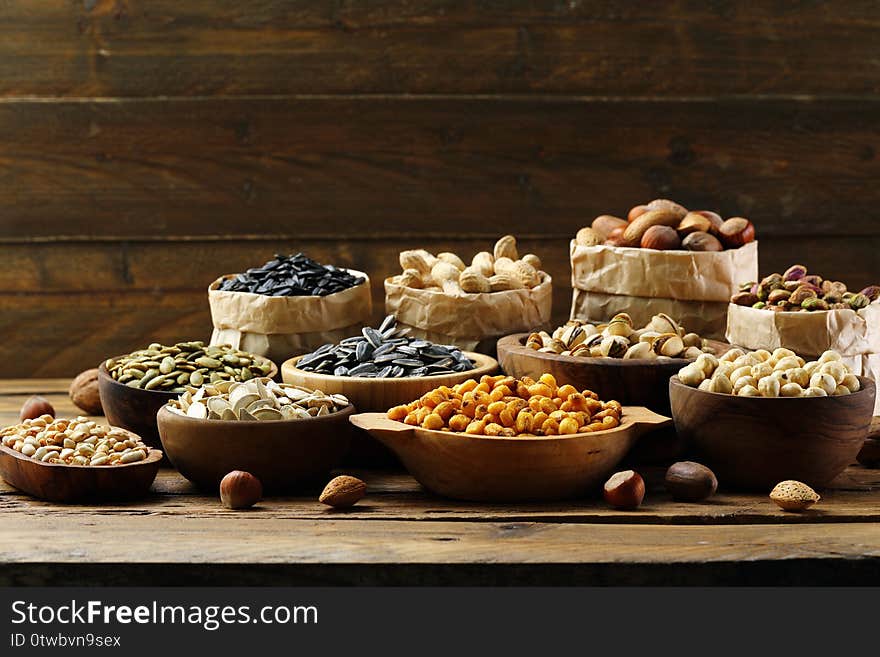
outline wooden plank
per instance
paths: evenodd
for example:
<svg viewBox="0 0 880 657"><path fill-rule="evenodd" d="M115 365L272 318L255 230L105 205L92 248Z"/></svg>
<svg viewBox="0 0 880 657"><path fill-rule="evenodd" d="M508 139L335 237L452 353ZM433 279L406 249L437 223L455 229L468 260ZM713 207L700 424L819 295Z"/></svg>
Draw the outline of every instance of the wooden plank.
<svg viewBox="0 0 880 657"><path fill-rule="evenodd" d="M0 240L59 239L164 239L168 236L342 238L407 238L469 234L482 238L504 231L564 239L599 212L623 212L635 202L665 195L690 206L718 208L724 215L745 214L755 221L760 237L874 236L880 166L875 100L785 101L728 100L721 102L595 101L567 98L287 98L129 100L125 101L0 101Z"/></svg>
<svg viewBox="0 0 880 657"><path fill-rule="evenodd" d="M531 92L607 95L808 94L877 94L880 76L874 43L880 9L871 2L717 3L694 0L635 3L618 0L601 3L469 2L451 0L369 3L322 3L272 0L258 3L156 0L151 2L102 0L84 2L8 0L0 6L0 95L131 96L301 93L456 93Z"/></svg>
<svg viewBox="0 0 880 657"><path fill-rule="evenodd" d="M371 275L374 308L373 321L377 323L384 314L384 278L399 272L398 253L403 248L427 247L437 253L448 249L467 257L482 249L491 248L492 239L415 238L377 241L286 240L122 242L60 242L0 244L0 258L6 265L0 269L0 328L5 336L0 348L0 376L72 376L111 355L124 353L154 341L162 342L210 338L211 323L205 288L218 275L240 271L265 261L275 252L303 250L323 262L355 267ZM796 260L812 270L843 281L855 289L880 281L880 237L813 238L796 237L762 239L759 250L762 272L782 271ZM522 250L539 254L554 280L554 325L566 321L570 308L570 272L567 238L547 239L532 237L520 240Z"/></svg>
<svg viewBox="0 0 880 657"><path fill-rule="evenodd" d="M755 524L880 523L880 509L877 504L880 493L880 472L854 467L849 470L847 485L863 489L823 491L822 505L810 514L783 513L764 495L723 492L702 504L676 502L662 489L662 469L636 466L650 481L645 504L636 512L623 512L608 507L602 500L589 498L557 503L498 505L471 503L443 499L425 492L408 474L365 471L344 471L361 477L369 485L368 497L352 509L340 513L317 503L318 490L290 496L268 498L259 504L259 517L285 520L333 520L357 522L394 521L599 523L646 525L738 525ZM94 506L64 506L64 513L81 516L175 516L183 520L193 518L222 518L243 527L248 520L245 514L223 508L217 498L197 489L171 468L160 471L150 498L131 503ZM0 479L0 518L23 513L30 517L55 515L59 505L31 499Z"/></svg>

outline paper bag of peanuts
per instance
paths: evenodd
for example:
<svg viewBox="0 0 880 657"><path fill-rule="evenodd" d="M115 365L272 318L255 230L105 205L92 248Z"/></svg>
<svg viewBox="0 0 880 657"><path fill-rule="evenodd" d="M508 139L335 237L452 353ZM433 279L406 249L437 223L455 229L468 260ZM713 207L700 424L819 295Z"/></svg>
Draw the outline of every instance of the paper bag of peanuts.
<svg viewBox="0 0 880 657"><path fill-rule="evenodd" d="M794 265L781 274L775 273L757 281L749 279L740 286L741 290L732 296L729 308L726 338L732 344L750 349L766 349L787 348L806 357L816 357L827 351L836 351L855 374L880 382L880 286L872 285L858 292L848 290L845 284L808 273L803 265ZM875 413L880 413L880 396L875 402Z"/></svg>
<svg viewBox="0 0 880 657"><path fill-rule="evenodd" d="M230 344L238 349L266 357L278 364L291 357L309 352L326 343L334 343L359 331L361 326L370 321L372 306L369 278L364 272L321 265L298 254L290 257L279 256L262 267L249 270L245 273L222 276L209 286L208 295L214 329L210 344Z"/></svg>
<svg viewBox="0 0 880 657"><path fill-rule="evenodd" d="M467 265L458 255L451 253L432 254L423 250L404 251L399 255L403 273L385 280L386 312L396 315L399 324L411 327L411 335L440 343L451 343L467 350L493 353L498 338L507 334L547 325L550 319L552 300L552 279L541 268L540 258L532 254L519 255L514 237L507 235L498 240L493 250L477 253Z"/></svg>
<svg viewBox="0 0 880 657"><path fill-rule="evenodd" d="M758 268L757 246L753 224L745 218L735 217L725 220L712 211L689 211L678 204L664 199L658 199L647 204L631 208L627 220L603 214L579 231L570 248L573 294L571 317L591 321L600 321L619 312L628 312L636 323L645 323L654 315L661 312L679 318L693 330L707 338L722 338L724 334L728 299L738 288L738 282L756 277Z"/></svg>

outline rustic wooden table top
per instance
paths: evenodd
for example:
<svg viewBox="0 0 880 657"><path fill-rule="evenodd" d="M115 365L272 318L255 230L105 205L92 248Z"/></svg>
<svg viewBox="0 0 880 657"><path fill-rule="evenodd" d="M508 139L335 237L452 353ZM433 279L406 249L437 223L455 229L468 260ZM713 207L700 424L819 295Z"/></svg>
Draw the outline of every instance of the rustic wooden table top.
<svg viewBox="0 0 880 657"><path fill-rule="evenodd" d="M216 498L200 493L172 469L161 470L149 498L131 503L100 506L56 505L34 500L0 481L0 585L95 584L119 585L222 584L280 585L287 584L766 584L877 584L880 579L880 471L853 466L825 493L818 508L805 514L785 514L762 495L720 494L705 504L675 503L656 483L663 470L646 469L650 491L639 512L616 512L597 499L548 504L501 506L448 501L428 494L407 474L396 472L355 472L369 483L369 495L351 511L333 511L316 502L317 494L270 498L251 511L237 512L224 509ZM66 395L67 380L0 380L0 426L16 422L21 404L29 394L45 394L61 415L77 414Z"/></svg>

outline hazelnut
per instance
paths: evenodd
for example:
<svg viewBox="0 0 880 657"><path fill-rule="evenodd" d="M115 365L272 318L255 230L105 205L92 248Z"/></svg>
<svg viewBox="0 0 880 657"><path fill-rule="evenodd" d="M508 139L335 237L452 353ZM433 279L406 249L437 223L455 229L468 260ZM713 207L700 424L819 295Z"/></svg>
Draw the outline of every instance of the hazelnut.
<svg viewBox="0 0 880 657"><path fill-rule="evenodd" d="M628 222L631 222L649 210L646 205L637 205L630 209L627 218Z"/></svg>
<svg viewBox="0 0 880 657"><path fill-rule="evenodd" d="M55 418L55 411L52 405L43 396L30 396L22 406L20 413L20 421L38 418L44 415L48 415Z"/></svg>
<svg viewBox="0 0 880 657"><path fill-rule="evenodd" d="M676 229L683 237L695 231L699 231L708 233L712 227L712 222L705 216L696 212L689 212L682 220L679 224Z"/></svg>
<svg viewBox="0 0 880 657"><path fill-rule="evenodd" d="M668 226L656 225L647 229L641 239L640 244L642 248L661 250L674 250L681 248L681 241L676 230Z"/></svg>
<svg viewBox="0 0 880 657"><path fill-rule="evenodd" d="M682 246L686 249L691 251L708 252L722 251L724 247L718 239L709 233L701 231L695 231L686 236L682 242Z"/></svg>
<svg viewBox="0 0 880 657"><path fill-rule="evenodd" d="M69 395L72 402L79 408L90 415L102 415L103 411L100 398L98 383L98 369L89 369L79 374L72 382L69 389Z"/></svg>
<svg viewBox="0 0 880 657"><path fill-rule="evenodd" d="M609 215L600 215L594 219L591 225L592 229L600 235L603 241L607 239L612 230L616 228L625 228L628 222L623 219Z"/></svg>
<svg viewBox="0 0 880 657"><path fill-rule="evenodd" d="M612 246L622 246L626 245L624 234L625 228L619 227L612 230L609 234L604 243L604 244Z"/></svg>
<svg viewBox="0 0 880 657"><path fill-rule="evenodd" d="M753 224L747 219L740 217L735 217L725 220L718 231L722 243L729 248L737 248L755 240L755 230Z"/></svg>
<svg viewBox="0 0 880 657"><path fill-rule="evenodd" d="M609 505L618 509L633 510L639 507L645 495L645 484L643 478L636 472L631 469L613 474L604 485L603 492L604 498Z"/></svg>
<svg viewBox="0 0 880 657"><path fill-rule="evenodd" d="M674 463L668 469L665 476L665 486L675 500L693 502L704 500L716 492L718 484L715 474L707 467L699 463L688 461Z"/></svg>
<svg viewBox="0 0 880 657"><path fill-rule="evenodd" d="M223 505L231 509L241 509L248 508L259 502L263 495L262 485L258 478L248 472L235 470L229 473L222 478L220 485L220 497Z"/></svg>

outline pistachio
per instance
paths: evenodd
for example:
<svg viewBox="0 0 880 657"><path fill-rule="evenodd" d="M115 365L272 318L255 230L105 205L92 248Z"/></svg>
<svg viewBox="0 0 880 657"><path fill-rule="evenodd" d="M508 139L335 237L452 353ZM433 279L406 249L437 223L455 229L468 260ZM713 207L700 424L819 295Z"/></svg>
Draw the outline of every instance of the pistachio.
<svg viewBox="0 0 880 657"><path fill-rule="evenodd" d="M828 303L824 300L816 297L812 297L804 300L801 304L801 307L806 310L812 310L810 311L821 310L828 310Z"/></svg>
<svg viewBox="0 0 880 657"><path fill-rule="evenodd" d="M616 335L612 335L603 339L600 345L600 352L602 356L614 358L622 358L626 353L628 349L629 343L627 339L621 336Z"/></svg>

